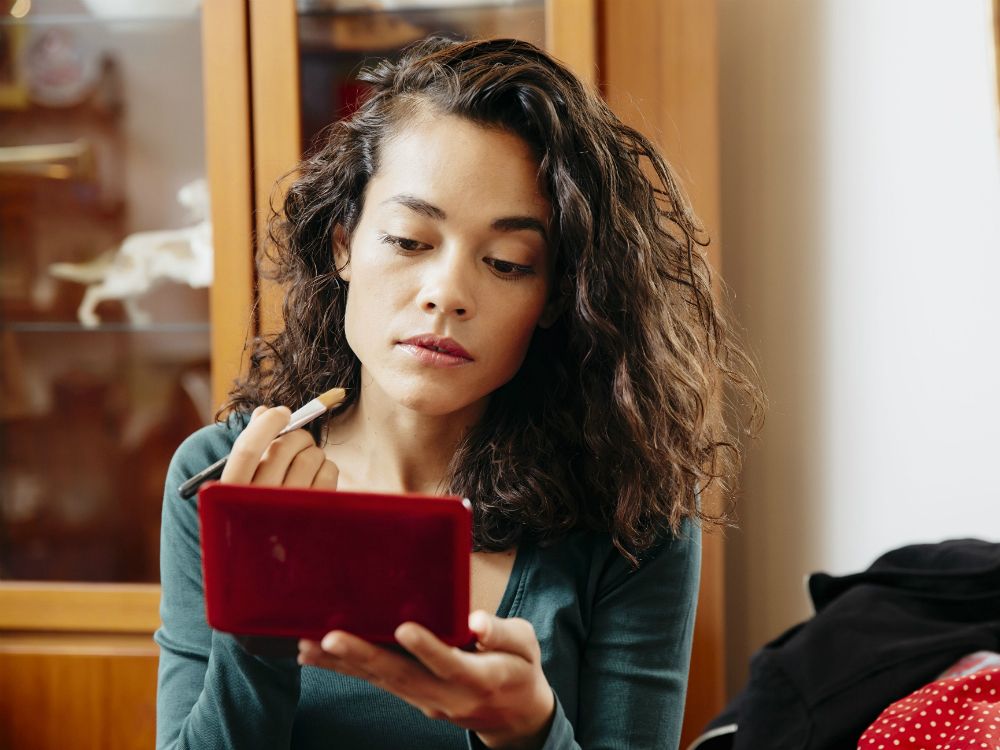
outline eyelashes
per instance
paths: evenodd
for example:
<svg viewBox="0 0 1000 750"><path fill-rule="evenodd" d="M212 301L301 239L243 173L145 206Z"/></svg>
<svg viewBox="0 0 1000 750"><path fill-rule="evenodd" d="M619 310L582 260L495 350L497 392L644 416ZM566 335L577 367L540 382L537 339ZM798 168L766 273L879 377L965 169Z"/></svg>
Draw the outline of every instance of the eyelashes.
<svg viewBox="0 0 1000 750"><path fill-rule="evenodd" d="M485 261L504 277L513 278L530 275L534 273L533 269L529 266L523 266L506 261L495 259L485 259Z"/></svg>
<svg viewBox="0 0 1000 750"><path fill-rule="evenodd" d="M395 247L405 253L411 253L418 252L420 248L418 246L422 244L415 240L384 234L379 234L379 240L383 243Z"/></svg>
<svg viewBox="0 0 1000 750"><path fill-rule="evenodd" d="M534 275L535 271L532 266L523 265L495 258L485 258L484 262L492 268L498 277L507 280L514 280L524 277ZM381 233L377 236L380 242L395 248L401 254L408 256L416 254L430 247L422 243L412 239Z"/></svg>

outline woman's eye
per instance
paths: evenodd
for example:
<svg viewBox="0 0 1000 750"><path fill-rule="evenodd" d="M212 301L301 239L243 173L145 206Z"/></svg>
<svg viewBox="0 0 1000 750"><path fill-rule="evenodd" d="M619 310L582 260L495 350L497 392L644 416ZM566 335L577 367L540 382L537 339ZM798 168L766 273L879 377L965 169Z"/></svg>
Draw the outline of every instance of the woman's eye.
<svg viewBox="0 0 1000 750"><path fill-rule="evenodd" d="M505 278L518 278L533 274L533 267L516 264L506 261L495 259L487 259L488 264L491 265L498 274Z"/></svg>
<svg viewBox="0 0 1000 750"><path fill-rule="evenodd" d="M384 234L380 234L379 238L381 242L396 247L405 252L415 252L421 249L422 243L411 239Z"/></svg>

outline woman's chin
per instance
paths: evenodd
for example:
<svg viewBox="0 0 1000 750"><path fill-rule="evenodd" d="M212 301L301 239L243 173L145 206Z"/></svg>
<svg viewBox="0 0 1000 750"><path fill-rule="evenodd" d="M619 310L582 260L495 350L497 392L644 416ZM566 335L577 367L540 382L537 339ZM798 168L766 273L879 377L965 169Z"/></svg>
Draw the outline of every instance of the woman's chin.
<svg viewBox="0 0 1000 750"><path fill-rule="evenodd" d="M485 403L485 398L476 394L465 394L457 393L455 388L423 388L413 390L407 389L394 393L390 392L391 397L400 407L427 417L442 417L474 409L475 405L480 402Z"/></svg>

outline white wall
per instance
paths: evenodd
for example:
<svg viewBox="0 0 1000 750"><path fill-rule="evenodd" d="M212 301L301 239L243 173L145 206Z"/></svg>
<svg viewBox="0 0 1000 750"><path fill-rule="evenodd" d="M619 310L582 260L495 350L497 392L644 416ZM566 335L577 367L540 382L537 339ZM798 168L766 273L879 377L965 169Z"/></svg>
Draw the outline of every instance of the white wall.
<svg viewBox="0 0 1000 750"><path fill-rule="evenodd" d="M730 692L742 686L750 653L811 612L802 579L814 569L843 574L866 567L878 554L902 544L970 535L1000 541L1000 485L994 468L1000 458L1000 408L995 387L1000 369L1000 150L990 0L721 0L722 232L724 275L736 295L736 310L758 357L772 405L762 438L747 460L741 530L729 534L727 569Z"/></svg>

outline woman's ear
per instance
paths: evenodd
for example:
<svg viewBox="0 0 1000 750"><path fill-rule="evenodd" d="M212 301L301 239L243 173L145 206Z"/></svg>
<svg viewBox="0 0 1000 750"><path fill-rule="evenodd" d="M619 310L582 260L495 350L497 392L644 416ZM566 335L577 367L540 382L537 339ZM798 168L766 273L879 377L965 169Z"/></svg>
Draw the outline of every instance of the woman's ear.
<svg viewBox="0 0 1000 750"><path fill-rule="evenodd" d="M342 225L337 224L334 229L332 244L332 250L334 258L334 262L341 279L346 282L350 281L350 263L349 241Z"/></svg>
<svg viewBox="0 0 1000 750"><path fill-rule="evenodd" d="M552 301L547 304L538 322L538 326L544 329L547 329L553 326L566 307L565 301L560 298Z"/></svg>
<svg viewBox="0 0 1000 750"><path fill-rule="evenodd" d="M559 292L548 301L539 319L538 324L542 329L547 329L554 325L556 321L569 307L572 296L572 286L565 277L560 284Z"/></svg>

